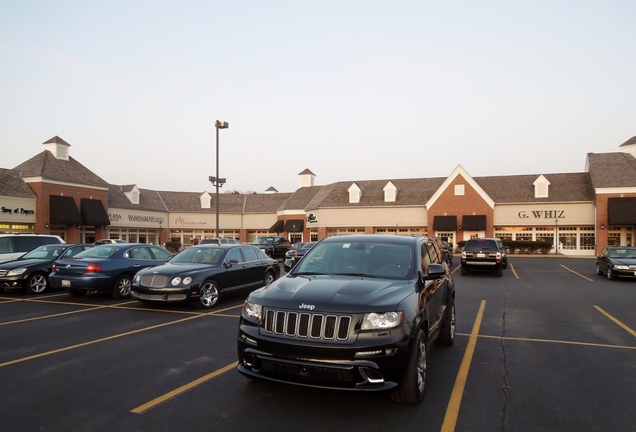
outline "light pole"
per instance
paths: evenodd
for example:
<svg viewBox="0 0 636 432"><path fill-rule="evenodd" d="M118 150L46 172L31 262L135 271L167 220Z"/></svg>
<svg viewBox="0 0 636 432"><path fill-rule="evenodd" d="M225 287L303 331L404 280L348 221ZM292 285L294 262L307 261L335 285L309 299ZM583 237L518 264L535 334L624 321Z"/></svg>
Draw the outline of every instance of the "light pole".
<svg viewBox="0 0 636 432"><path fill-rule="evenodd" d="M219 188L226 182L226 178L219 178L219 129L225 129L229 127L229 123L224 121L216 120L215 124L216 132L216 176L210 176L209 179L216 188L215 194L216 204L216 237L219 238Z"/></svg>
<svg viewBox="0 0 636 432"><path fill-rule="evenodd" d="M558 254L559 236L558 238L558 219L555 219L555 238L556 236L555 243L555 254Z"/></svg>

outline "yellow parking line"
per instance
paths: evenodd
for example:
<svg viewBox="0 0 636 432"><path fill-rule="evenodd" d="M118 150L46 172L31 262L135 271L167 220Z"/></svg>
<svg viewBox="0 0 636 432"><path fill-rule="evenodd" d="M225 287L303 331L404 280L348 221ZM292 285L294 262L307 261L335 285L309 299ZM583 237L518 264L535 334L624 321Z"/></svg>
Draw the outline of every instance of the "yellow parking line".
<svg viewBox="0 0 636 432"><path fill-rule="evenodd" d="M450 399L446 412L443 424L441 430L443 432L451 432L455 430L457 419L462 398L474 352L485 307L486 301L482 300L466 349Z"/></svg>
<svg viewBox="0 0 636 432"><path fill-rule="evenodd" d="M519 277L513 265L513 264L509 263L511 264L509 264L512 271L516 279L519 279Z"/></svg>
<svg viewBox="0 0 636 432"><path fill-rule="evenodd" d="M532 338L503 337L499 336L483 335L479 335L478 338L503 340L514 341L534 342L547 343L551 343L571 345L585 346L605 348L626 349L632 350L636 350L636 346L623 346L619 345L605 344L582 342L559 340L540 339ZM456 333L456 335L461 336L469 336L468 334L460 333Z"/></svg>
<svg viewBox="0 0 636 432"><path fill-rule="evenodd" d="M627 326L617 319L615 318L611 315L598 306L595 305L594 307L608 318L615 323L631 334L631 335L636 337L636 331L635 331Z"/></svg>
<svg viewBox="0 0 636 432"><path fill-rule="evenodd" d="M589 281L593 281L593 279L587 277L565 266L561 264L561 268L562 267L567 270Z"/></svg>
<svg viewBox="0 0 636 432"><path fill-rule="evenodd" d="M78 344L67 347L54 350L18 359L2 363L0 363L0 368L3 367L32 360L51 355L79 348L131 335L159 328L166 326L180 323L205 316L209 314L202 315L190 316L185 318L140 329L126 332L115 335L102 338Z"/></svg>
<svg viewBox="0 0 636 432"><path fill-rule="evenodd" d="M238 360L224 367L180 387L154 399L130 411L133 413L142 414L158 405L167 401L207 381L232 369L238 365Z"/></svg>
<svg viewBox="0 0 636 432"><path fill-rule="evenodd" d="M18 320L0 323L0 326L2 326L21 323L45 319L67 315L95 310L104 308L108 308L108 306L98 306L86 305L87 309L78 310L61 313L42 316L25 319Z"/></svg>

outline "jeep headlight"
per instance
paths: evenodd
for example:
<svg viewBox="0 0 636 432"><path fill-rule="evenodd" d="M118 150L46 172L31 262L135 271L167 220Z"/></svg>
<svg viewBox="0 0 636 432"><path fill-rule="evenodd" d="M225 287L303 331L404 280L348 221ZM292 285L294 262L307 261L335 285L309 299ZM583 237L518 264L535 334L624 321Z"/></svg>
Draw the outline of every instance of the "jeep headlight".
<svg viewBox="0 0 636 432"><path fill-rule="evenodd" d="M13 269L7 272L6 276L17 276L22 274L26 272L28 270L25 268L15 268L17 269Z"/></svg>
<svg viewBox="0 0 636 432"><path fill-rule="evenodd" d="M367 330L388 329L396 327L400 325L402 321L403 317L403 312L398 312L372 313L368 313L364 316L361 328L363 330Z"/></svg>
<svg viewBox="0 0 636 432"><path fill-rule="evenodd" d="M250 302L246 300L244 304L243 311L244 316L251 319L255 320L260 321L262 317L262 305Z"/></svg>

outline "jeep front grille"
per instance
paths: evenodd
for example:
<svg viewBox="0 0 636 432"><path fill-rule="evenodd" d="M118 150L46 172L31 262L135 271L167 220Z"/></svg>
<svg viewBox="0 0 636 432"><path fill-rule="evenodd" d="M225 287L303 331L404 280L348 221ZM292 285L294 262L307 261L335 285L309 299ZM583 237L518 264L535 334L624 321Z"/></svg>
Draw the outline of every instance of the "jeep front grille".
<svg viewBox="0 0 636 432"><path fill-rule="evenodd" d="M265 316L264 328L265 332L283 336L328 340L346 341L349 337L352 317L345 315L340 315L285 311L275 310L267 310Z"/></svg>

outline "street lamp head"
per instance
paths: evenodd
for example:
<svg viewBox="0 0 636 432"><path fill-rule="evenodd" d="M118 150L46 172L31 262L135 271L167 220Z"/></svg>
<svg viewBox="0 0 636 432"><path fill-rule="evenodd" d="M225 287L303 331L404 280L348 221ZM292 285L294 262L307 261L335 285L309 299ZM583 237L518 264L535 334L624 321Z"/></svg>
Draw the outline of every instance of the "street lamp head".
<svg viewBox="0 0 636 432"><path fill-rule="evenodd" d="M209 176L209 181L213 183L216 182L216 177L214 176Z"/></svg>
<svg viewBox="0 0 636 432"><path fill-rule="evenodd" d="M221 129L229 128L229 123L224 121L218 120L216 120L215 125L216 128Z"/></svg>

